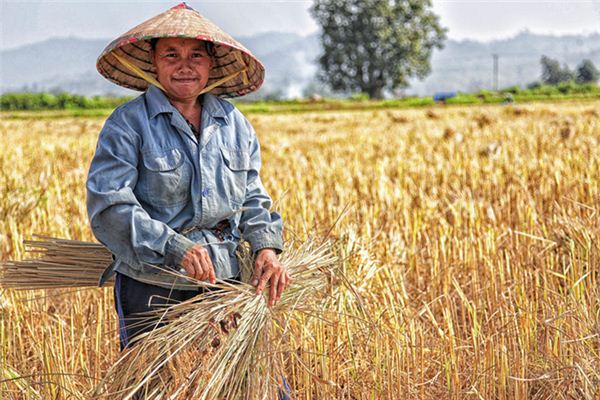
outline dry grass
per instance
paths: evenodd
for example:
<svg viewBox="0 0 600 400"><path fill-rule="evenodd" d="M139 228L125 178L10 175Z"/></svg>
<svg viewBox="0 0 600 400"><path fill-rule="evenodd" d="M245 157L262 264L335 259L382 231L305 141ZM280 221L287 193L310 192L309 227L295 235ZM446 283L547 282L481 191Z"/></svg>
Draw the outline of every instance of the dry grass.
<svg viewBox="0 0 600 400"><path fill-rule="evenodd" d="M336 311L324 319L298 316L294 335L289 335L283 370L299 399L547 399L595 399L600 385L599 193L600 121L590 110L598 109L598 103L522 106L510 113L510 107L438 108L433 111L374 111L250 116L263 144L263 178L285 218L288 236L300 240L326 233L348 204L348 210L330 234L337 239L338 267L354 285L357 296L344 286L331 291L324 308ZM50 399L87 398L119 356L117 328L110 289L64 290L0 292L0 389L5 398ZM102 119L0 120L0 141L11 145L0 148L0 254L3 260L23 258L22 242L36 233L81 240L92 240L85 215L84 179ZM475 124L481 114L494 123ZM555 121L568 121L569 135ZM371 319L377 330L356 315Z"/></svg>

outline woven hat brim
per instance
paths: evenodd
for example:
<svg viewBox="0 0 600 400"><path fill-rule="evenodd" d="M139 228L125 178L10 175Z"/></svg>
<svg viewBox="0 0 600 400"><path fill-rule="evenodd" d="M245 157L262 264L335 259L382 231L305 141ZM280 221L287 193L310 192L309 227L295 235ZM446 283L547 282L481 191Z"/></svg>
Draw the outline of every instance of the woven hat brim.
<svg viewBox="0 0 600 400"><path fill-rule="evenodd" d="M245 69L245 77L242 73L214 88L209 92L222 97L233 97L242 96L258 89L264 81L265 71L264 66L249 50L196 11L180 5L173 8L146 21L130 30L113 41L107 46L97 60L97 70L106 78L116 84L130 89L143 91L147 89L149 83L122 64L114 55L125 59L155 79L157 76L150 57L151 46L149 40L156 38L165 38L169 37L188 38L212 42L215 46L215 54L207 86L235 73Z"/></svg>

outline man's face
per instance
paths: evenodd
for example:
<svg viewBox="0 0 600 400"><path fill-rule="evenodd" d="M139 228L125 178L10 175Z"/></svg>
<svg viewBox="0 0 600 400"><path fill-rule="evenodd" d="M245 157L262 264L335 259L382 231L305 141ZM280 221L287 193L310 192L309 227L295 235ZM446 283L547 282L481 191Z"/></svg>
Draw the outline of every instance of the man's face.
<svg viewBox="0 0 600 400"><path fill-rule="evenodd" d="M158 80L164 88L168 97L178 101L195 101L196 98L205 87L208 81L209 72L212 65L212 59L207 52L203 41L193 39L181 38L162 38L157 41L155 49L152 55L153 62L158 76Z"/></svg>

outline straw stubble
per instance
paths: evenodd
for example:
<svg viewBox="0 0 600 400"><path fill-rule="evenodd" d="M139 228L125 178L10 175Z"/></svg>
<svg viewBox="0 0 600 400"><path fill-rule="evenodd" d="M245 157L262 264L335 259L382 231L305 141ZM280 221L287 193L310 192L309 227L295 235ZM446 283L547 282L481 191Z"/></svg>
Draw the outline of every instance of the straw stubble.
<svg viewBox="0 0 600 400"><path fill-rule="evenodd" d="M599 101L499 106L437 108L247 115L261 140L263 162L261 178L282 214L288 238L325 235L348 204L348 212L329 234L336 238L339 269L354 286L332 285L322 312L305 311L288 324L289 355L283 368L297 399L546 399L595 399L600 386L599 277L600 138ZM119 355L112 289L90 290L0 291L0 397L19 399L87 398ZM85 208L85 175L103 119L34 114L0 119L0 142L11 144L0 149L0 260L21 260L24 256L23 240L35 233L92 241Z"/></svg>

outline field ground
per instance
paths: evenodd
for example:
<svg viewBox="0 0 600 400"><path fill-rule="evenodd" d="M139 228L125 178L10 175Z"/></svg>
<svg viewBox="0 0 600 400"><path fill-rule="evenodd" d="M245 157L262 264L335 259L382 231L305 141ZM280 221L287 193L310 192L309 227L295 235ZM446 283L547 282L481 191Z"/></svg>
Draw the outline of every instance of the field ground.
<svg viewBox="0 0 600 400"><path fill-rule="evenodd" d="M335 291L329 302L339 312L333 323L308 320L305 337L297 338L300 351L289 355L287 376L301 399L598 399L600 384L600 179L600 102L500 106L366 110L248 115L262 141L263 179L285 221L287 238L324 234L339 219L332 232L343 263L339 265L353 284L359 297L346 290ZM57 291L0 291L0 397L11 399L84 399L119 353L111 288ZM33 118L1 118L0 134L0 260L23 258L22 241L36 233L92 241L86 215L84 181L104 116L78 118L47 113ZM369 318L374 325L365 324L358 316Z"/></svg>

